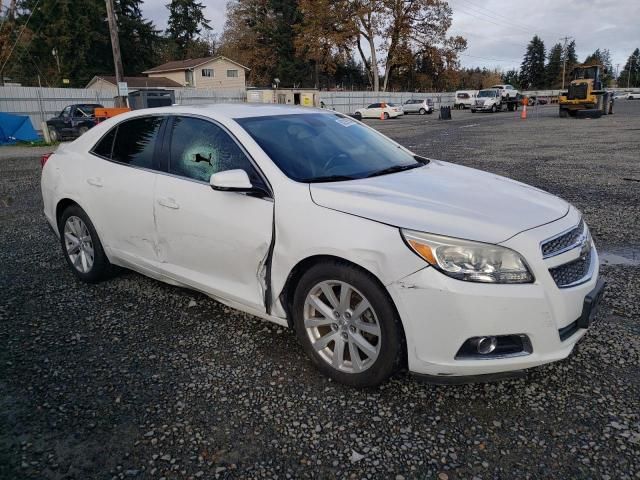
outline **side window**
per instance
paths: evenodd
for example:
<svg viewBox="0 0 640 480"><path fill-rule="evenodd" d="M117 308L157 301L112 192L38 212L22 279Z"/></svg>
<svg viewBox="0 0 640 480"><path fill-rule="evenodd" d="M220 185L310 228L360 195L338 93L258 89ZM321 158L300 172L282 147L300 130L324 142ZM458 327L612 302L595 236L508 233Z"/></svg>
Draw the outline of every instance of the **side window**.
<svg viewBox="0 0 640 480"><path fill-rule="evenodd" d="M158 116L137 118L120 123L118 127L113 150L112 158L116 161L134 166L148 168L153 168L153 156L159 129L163 118Z"/></svg>
<svg viewBox="0 0 640 480"><path fill-rule="evenodd" d="M175 117L171 129L171 139L169 173L180 176L200 181L209 182L211 175L218 172L235 169L245 170L254 186L264 184L249 160L244 153L229 135L220 127L208 121L190 117Z"/></svg>
<svg viewBox="0 0 640 480"><path fill-rule="evenodd" d="M116 126L109 131L94 147L92 151L95 154L108 159L111 159L113 144L116 134L118 127Z"/></svg>
<svg viewBox="0 0 640 480"><path fill-rule="evenodd" d="M60 115L60 117L66 117L70 116L71 112L71 106L68 106L64 108Z"/></svg>

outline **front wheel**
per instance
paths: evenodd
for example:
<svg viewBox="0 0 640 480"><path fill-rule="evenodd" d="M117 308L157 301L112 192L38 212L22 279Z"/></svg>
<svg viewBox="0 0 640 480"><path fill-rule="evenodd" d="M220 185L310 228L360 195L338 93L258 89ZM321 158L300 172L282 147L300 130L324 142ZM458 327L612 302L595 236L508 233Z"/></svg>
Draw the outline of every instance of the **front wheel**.
<svg viewBox="0 0 640 480"><path fill-rule="evenodd" d="M388 112L384 112L384 119L386 120L390 118L390 116Z"/></svg>
<svg viewBox="0 0 640 480"><path fill-rule="evenodd" d="M400 365L403 357L403 337L398 316L386 291L367 273L354 266L339 261L314 265L302 277L296 289L293 304L293 320L297 336L306 352L320 371L337 381L350 386L367 387L378 385L391 376Z"/></svg>
<svg viewBox="0 0 640 480"><path fill-rule="evenodd" d="M491 112L494 113L498 112L497 111L497 108L495 104L491 107Z"/></svg>
<svg viewBox="0 0 640 480"><path fill-rule="evenodd" d="M475 109L471 109L471 113L476 113L476 110Z"/></svg>
<svg viewBox="0 0 640 480"><path fill-rule="evenodd" d="M568 116L568 110L565 108L560 107L559 110L559 117L562 118L567 118Z"/></svg>
<svg viewBox="0 0 640 480"><path fill-rule="evenodd" d="M58 142L60 138L58 133L56 129L52 127L49 127L48 130L49 133L49 137L52 143Z"/></svg>

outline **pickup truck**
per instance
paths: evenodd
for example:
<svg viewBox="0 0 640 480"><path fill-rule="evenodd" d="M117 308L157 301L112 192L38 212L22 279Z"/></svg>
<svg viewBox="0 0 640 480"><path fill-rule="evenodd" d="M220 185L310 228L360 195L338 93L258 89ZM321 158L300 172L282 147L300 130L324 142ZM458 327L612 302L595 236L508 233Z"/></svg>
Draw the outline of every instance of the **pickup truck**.
<svg viewBox="0 0 640 480"><path fill-rule="evenodd" d="M104 108L99 104L76 104L66 106L58 115L46 121L51 141L58 141L64 138L76 138L80 136L91 128L96 125L97 121L94 114L95 108Z"/></svg>
<svg viewBox="0 0 640 480"><path fill-rule="evenodd" d="M494 112L501 111L505 108L510 111L517 110L520 97L521 97L518 91L510 85L497 85L488 89L484 89L479 92L474 102L471 106L471 112L474 113L477 111L489 111Z"/></svg>

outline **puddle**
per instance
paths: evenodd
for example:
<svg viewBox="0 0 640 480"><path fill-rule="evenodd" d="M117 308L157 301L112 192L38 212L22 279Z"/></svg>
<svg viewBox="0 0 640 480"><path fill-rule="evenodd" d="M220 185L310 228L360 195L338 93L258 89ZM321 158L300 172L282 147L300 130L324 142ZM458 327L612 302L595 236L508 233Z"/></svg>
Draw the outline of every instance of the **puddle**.
<svg viewBox="0 0 640 480"><path fill-rule="evenodd" d="M617 265L636 266L640 266L640 248L626 248L622 249L618 249L609 251L599 251L600 263L604 265Z"/></svg>

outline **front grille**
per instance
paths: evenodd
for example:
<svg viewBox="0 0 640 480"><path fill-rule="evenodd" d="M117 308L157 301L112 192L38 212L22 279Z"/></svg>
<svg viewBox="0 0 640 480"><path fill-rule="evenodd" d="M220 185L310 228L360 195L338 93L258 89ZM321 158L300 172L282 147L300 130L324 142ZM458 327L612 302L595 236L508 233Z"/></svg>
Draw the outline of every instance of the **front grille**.
<svg viewBox="0 0 640 480"><path fill-rule="evenodd" d="M587 84L580 84L576 85L574 84L569 85L568 94L567 98L570 100L577 99L587 99Z"/></svg>
<svg viewBox="0 0 640 480"><path fill-rule="evenodd" d="M541 246L543 257L544 259L571 249L579 245L581 237L584 231L584 223L582 219L579 224L572 230L548 241L544 242Z"/></svg>
<svg viewBox="0 0 640 480"><path fill-rule="evenodd" d="M591 262L592 250L589 250L586 254L574 261L549 269L549 271L557 286L561 288L570 286L584 279L588 275Z"/></svg>

